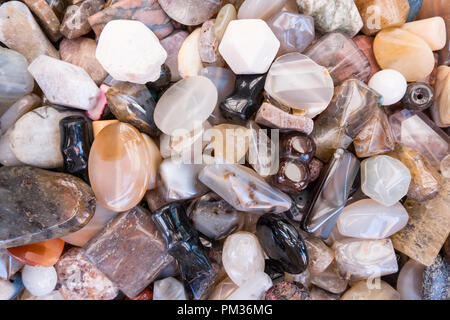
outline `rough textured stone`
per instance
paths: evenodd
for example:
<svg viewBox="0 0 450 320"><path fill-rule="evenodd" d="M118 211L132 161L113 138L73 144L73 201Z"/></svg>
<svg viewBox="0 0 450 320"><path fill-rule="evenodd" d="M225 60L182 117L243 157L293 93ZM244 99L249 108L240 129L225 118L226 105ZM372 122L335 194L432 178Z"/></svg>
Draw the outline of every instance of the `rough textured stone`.
<svg viewBox="0 0 450 320"><path fill-rule="evenodd" d="M450 300L450 263L444 259L441 255L438 255L430 266L426 267L425 268L423 276L422 295L423 300Z"/></svg>
<svg viewBox="0 0 450 320"><path fill-rule="evenodd" d="M40 24L43 28L51 40L54 42L58 41L62 37L59 31L60 25L60 21L58 17L56 12L53 10L51 1L41 0L23 0L28 7L34 14L37 18Z"/></svg>
<svg viewBox="0 0 450 320"><path fill-rule="evenodd" d="M219 67L224 65L224 62L218 51L219 41L216 36L215 29L215 18L207 21L202 25L201 29L201 33L199 39L199 45L198 49L202 62L208 65L219 66Z"/></svg>
<svg viewBox="0 0 450 320"><path fill-rule="evenodd" d="M295 282L288 282L284 281L276 284L267 291L265 296L265 300L309 300L309 292L304 286L299 283Z"/></svg>
<svg viewBox="0 0 450 320"><path fill-rule="evenodd" d="M66 8L66 12L63 19L61 23L60 32L68 39L74 39L84 35L90 32L91 26L88 21L88 18L98 12L104 8L104 0L85 0L79 5L72 5Z"/></svg>
<svg viewBox="0 0 450 320"><path fill-rule="evenodd" d="M389 284L382 280L380 280L379 283L369 285L366 281L362 281L358 282L347 291L339 300L400 300L400 294L393 288Z"/></svg>

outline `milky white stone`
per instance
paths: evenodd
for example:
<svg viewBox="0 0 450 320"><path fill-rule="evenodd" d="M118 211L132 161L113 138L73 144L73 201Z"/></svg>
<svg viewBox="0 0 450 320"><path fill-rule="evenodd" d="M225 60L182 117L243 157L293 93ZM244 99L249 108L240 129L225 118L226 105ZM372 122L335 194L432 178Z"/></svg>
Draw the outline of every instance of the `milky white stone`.
<svg viewBox="0 0 450 320"><path fill-rule="evenodd" d="M386 206L391 206L398 202L402 197L406 195L408 190L411 179L411 175L409 169L400 161L391 157L383 155L379 155L364 160L361 164L361 187L364 194Z"/></svg>
<svg viewBox="0 0 450 320"><path fill-rule="evenodd" d="M408 214L405 208L398 202L392 206L388 207L380 204L376 201L371 199L363 199L345 207L338 219L337 224L340 234L350 237L365 239L382 239L388 237L402 229L406 225L409 218Z"/></svg>
<svg viewBox="0 0 450 320"><path fill-rule="evenodd" d="M402 268L399 273L397 284L397 290L400 294L402 300L422 300L421 292L422 292L423 275L425 266L418 262L412 259L410 259Z"/></svg>
<svg viewBox="0 0 450 320"><path fill-rule="evenodd" d="M49 56L42 55L37 58L29 65L28 70L32 75L44 93L46 97L51 103L55 104L79 109L88 110L96 106L100 94L100 90L84 69L80 67Z"/></svg>
<svg viewBox="0 0 450 320"><path fill-rule="evenodd" d="M306 115L311 118L322 112L329 105L334 93L334 86L333 81L327 69L319 65L306 56L299 53L289 53L277 58L270 68L265 84L265 90L271 97L280 103L291 108L297 109L306 110Z"/></svg>
<svg viewBox="0 0 450 320"><path fill-rule="evenodd" d="M154 121L158 128L163 132L169 135L182 135L191 131L198 127L207 119L214 109L217 103L218 97L217 89L211 80L205 77L200 76L196 76L181 80L170 87L162 96L157 103L154 114Z"/></svg>
<svg viewBox="0 0 450 320"><path fill-rule="evenodd" d="M8 300L15 296L16 294L17 289L15 285L11 282L7 280L4 280L0 279L0 300Z"/></svg>
<svg viewBox="0 0 450 320"><path fill-rule="evenodd" d="M239 286L241 286L257 272L263 272L265 264L263 250L257 238L254 234L247 232L237 232L227 237L224 244L222 254L222 261L226 272L230 279Z"/></svg>
<svg viewBox="0 0 450 320"><path fill-rule="evenodd" d="M244 283L229 296L226 300L260 300L264 298L264 294L273 284L271 279L266 273L262 272L257 272L250 275L249 279Z"/></svg>
<svg viewBox="0 0 450 320"><path fill-rule="evenodd" d="M36 296L40 296L48 294L53 291L57 283L57 275L56 271L54 267L45 267L37 266L33 267L31 266L25 265L22 271L22 280L25 287L32 295Z"/></svg>
<svg viewBox="0 0 450 320"><path fill-rule="evenodd" d="M182 78L186 78L198 75L199 71L204 67L200 56L199 49L199 45L201 32L201 28L197 28L185 39L178 53L178 72Z"/></svg>
<svg viewBox="0 0 450 320"><path fill-rule="evenodd" d="M259 74L266 73L277 53L280 46L280 43L267 24L263 20L257 19L245 19L241 20L234 20L229 23L219 47L219 52L235 74Z"/></svg>
<svg viewBox="0 0 450 320"><path fill-rule="evenodd" d="M265 20L269 18L281 10L285 4L287 0L245 0L240 7L238 13L238 19L261 19Z"/></svg>
<svg viewBox="0 0 450 320"><path fill-rule="evenodd" d="M167 57L167 53L164 48L160 45L159 40L153 32L140 21L128 20L112 20L106 24L99 37L96 53L96 58L107 72L116 80L125 81L141 84L157 80L160 76L161 66L165 61Z"/></svg>
<svg viewBox="0 0 450 320"><path fill-rule="evenodd" d="M153 300L187 300L187 298L184 287L182 283L173 277L169 277L164 279L160 280L154 282L153 296Z"/></svg>
<svg viewBox="0 0 450 320"><path fill-rule="evenodd" d="M227 298L234 292L239 288L231 279L227 277L216 286L213 292L208 298L208 300L223 300Z"/></svg>
<svg viewBox="0 0 450 320"><path fill-rule="evenodd" d="M382 105L391 105L401 100L405 94L407 89L407 82L404 76L399 72L395 70L391 69L386 69L378 72L374 74L368 83L369 87L373 89L383 96L383 100Z"/></svg>
<svg viewBox="0 0 450 320"><path fill-rule="evenodd" d="M374 279L373 283L370 281L360 281L356 283L348 290L345 293L339 300L400 300L400 294L393 288L389 284L382 280Z"/></svg>

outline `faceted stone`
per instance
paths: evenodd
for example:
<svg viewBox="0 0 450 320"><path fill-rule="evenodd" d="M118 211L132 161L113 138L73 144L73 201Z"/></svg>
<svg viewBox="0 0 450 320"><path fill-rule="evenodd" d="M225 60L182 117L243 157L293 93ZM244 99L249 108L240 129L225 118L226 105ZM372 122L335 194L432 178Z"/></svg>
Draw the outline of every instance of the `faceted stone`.
<svg viewBox="0 0 450 320"><path fill-rule="evenodd" d="M83 68L97 85L100 85L106 77L107 73L95 57L95 54L97 46L95 40L87 38L82 37L75 39L71 40L65 39L62 40L59 47L61 58L64 61L75 65Z"/></svg>
<svg viewBox="0 0 450 320"><path fill-rule="evenodd" d="M17 52L6 48L0 48L0 116L4 114L12 104L22 97L28 94L33 90L34 84L33 79L27 69L28 68L28 64L24 56ZM6 129L1 125L0 130L6 133Z"/></svg>
<svg viewBox="0 0 450 320"><path fill-rule="evenodd" d="M240 211L259 213L260 214L267 212L280 213L289 210L292 201L289 196L272 187L268 184L252 170L242 165L232 164L215 164L207 165L199 174L199 180L235 208Z"/></svg>
<svg viewBox="0 0 450 320"><path fill-rule="evenodd" d="M427 266L431 265L448 237L450 222L450 218L448 214L448 208L450 201L449 191L450 185L450 180L445 179L438 195L432 199L424 202L418 202L411 199L407 199L404 204L405 209L407 210L410 218L406 227L399 232L392 236L392 239L395 249L407 255L411 258Z"/></svg>
<svg viewBox="0 0 450 320"><path fill-rule="evenodd" d="M185 39L179 50L178 55L178 71L179 75L183 78L193 77L198 75L199 71L204 67L200 53L200 38L202 34L202 28L197 28Z"/></svg>
<svg viewBox="0 0 450 320"><path fill-rule="evenodd" d="M103 129L107 126L114 123L118 123L119 121L115 119L113 120L104 120L94 121L92 122L93 132L93 136L96 137L100 132Z"/></svg>
<svg viewBox="0 0 450 320"><path fill-rule="evenodd" d="M23 1L34 14L37 18L40 24L44 29L50 39L54 42L58 41L62 37L59 31L60 25L60 21L56 13L52 10L51 1L41 0L25 0Z"/></svg>
<svg viewBox="0 0 450 320"><path fill-rule="evenodd" d="M394 139L388 119L386 114L382 108L376 108L373 116L356 137L353 142L356 154L359 158L363 158L385 153L394 149Z"/></svg>
<svg viewBox="0 0 450 320"><path fill-rule="evenodd" d="M343 278L339 273L339 271L334 262L324 271L318 274L313 274L311 277L311 283L329 292L336 294L340 294L345 291L348 285L348 281Z"/></svg>
<svg viewBox="0 0 450 320"><path fill-rule="evenodd" d="M427 43L430 47L432 51L436 51L441 49L445 47L446 41L446 25L444 19L441 17L435 17L431 18L409 22L402 26L402 29L407 31L419 37Z"/></svg>
<svg viewBox="0 0 450 320"><path fill-rule="evenodd" d="M7 132L9 128L11 128L17 120L23 116L26 113L36 108L41 103L41 99L37 95L32 93L21 98L16 102L10 106L2 116L0 116L0 135Z"/></svg>
<svg viewBox="0 0 450 320"><path fill-rule="evenodd" d="M422 300L450 300L450 263L444 259L441 255L438 255L432 264L424 269L423 277L422 294Z"/></svg>
<svg viewBox="0 0 450 320"><path fill-rule="evenodd" d="M83 254L102 272L130 298L134 298L155 279L159 272L172 262L172 258L168 254L164 241L152 221L149 214L146 210L139 207L136 207L131 210L120 214L108 223L105 228L87 243L83 248Z"/></svg>
<svg viewBox="0 0 450 320"><path fill-rule="evenodd" d="M336 151L325 169L322 170L321 176L314 186L313 193L304 197L303 201L305 209L299 208L301 212L305 212L302 221L302 228L306 231L314 234L314 235L323 239L327 239L333 229L340 214L346 203L359 170L359 162L353 154L339 147Z"/></svg>
<svg viewBox="0 0 450 320"><path fill-rule="evenodd" d="M40 296L48 294L53 291L57 283L57 274L54 267L29 266L25 265L22 271L22 280L25 287L32 295L36 296Z"/></svg>
<svg viewBox="0 0 450 320"><path fill-rule="evenodd" d="M242 288L246 282L251 280L252 275L264 271L264 252L256 236L248 232L237 232L227 237L223 246L222 259L225 270L232 281L240 287Z"/></svg>
<svg viewBox="0 0 450 320"><path fill-rule="evenodd" d="M310 181L309 165L300 160L293 158L281 158L280 161L278 172L274 175L271 176L270 182L274 185L279 189L285 192L290 193L294 193L303 191L308 185Z"/></svg>
<svg viewBox="0 0 450 320"><path fill-rule="evenodd" d="M348 290L345 293L339 300L400 300L400 294L393 288L389 284L382 280L381 279L377 285L368 285L367 281L360 281L358 282Z"/></svg>
<svg viewBox="0 0 450 320"><path fill-rule="evenodd" d="M310 234L299 229L299 232L303 239L304 244L305 243L308 255L308 271L312 274L319 274L325 271L334 259L334 254L333 250L326 245L322 240Z"/></svg>
<svg viewBox="0 0 450 320"><path fill-rule="evenodd" d="M260 124L271 128L275 128L285 130L293 130L304 133L308 135L313 131L314 123L312 119L308 116L300 115L296 115L290 114L275 106L269 103L264 102L258 110L256 114L255 121Z"/></svg>
<svg viewBox="0 0 450 320"><path fill-rule="evenodd" d="M339 295L333 294L330 293L326 291L315 286L313 286L311 290L310 288L310 299L313 300L339 300Z"/></svg>
<svg viewBox="0 0 450 320"><path fill-rule="evenodd" d="M396 288L399 293L402 300L422 300L421 296L424 268L424 266L411 258L402 268L399 273Z"/></svg>
<svg viewBox="0 0 450 320"><path fill-rule="evenodd" d="M0 195L2 206L0 213L0 219L4 222L0 232L0 248L14 247L60 237L80 229L89 222L94 213L95 205L95 199L89 186L79 179L67 174L48 171L26 166L20 167L0 167L0 182L5 190Z"/></svg>
<svg viewBox="0 0 450 320"><path fill-rule="evenodd" d="M271 288L273 284L269 276L263 272L256 272L248 276L250 277L246 281L225 300L260 300L264 299L265 294L267 290Z"/></svg>
<svg viewBox="0 0 450 320"><path fill-rule="evenodd" d="M174 32L170 35L160 41L161 46L165 49L168 55L165 64L169 67L171 74L171 81L175 82L181 79L178 69L178 57L179 51L182 45L189 34L185 31L179 30Z"/></svg>
<svg viewBox="0 0 450 320"><path fill-rule="evenodd" d="M228 277L223 280L217 285L212 293L208 298L208 300L224 300L228 298L231 294L239 288L229 277Z"/></svg>
<svg viewBox="0 0 450 320"><path fill-rule="evenodd" d="M104 8L104 0L84 0L81 4L77 5L71 5L67 7L66 12L63 19L61 23L60 32L68 39L74 39L84 35L90 32L91 26L88 21L89 17L100 11Z"/></svg>
<svg viewBox="0 0 450 320"><path fill-rule="evenodd" d="M301 13L312 16L314 19L316 29L323 34L335 31L340 31L345 33L352 37L356 35L363 26L363 22L354 1L350 0L296 0Z"/></svg>
<svg viewBox="0 0 450 320"><path fill-rule="evenodd" d="M383 205L388 206L392 206L403 197L407 194L411 179L410 170L401 161L385 155L378 155L364 160L361 164L361 186L363 193Z"/></svg>
<svg viewBox="0 0 450 320"><path fill-rule="evenodd" d="M218 101L219 103L223 101L227 98L234 92L236 77L233 72L228 69L220 67L210 66L205 68L204 68L199 71L199 76L203 76L211 80L215 85L218 92Z"/></svg>
<svg viewBox="0 0 450 320"><path fill-rule="evenodd" d="M211 19L203 23L201 29L201 33L199 39L198 49L202 62L208 65L219 66L219 67L224 65L224 62L218 51L219 41L216 36L215 31L215 19Z"/></svg>
<svg viewBox="0 0 450 320"><path fill-rule="evenodd" d="M220 266L207 256L206 251L200 240L197 231L192 227L181 203L173 203L159 209L152 217L159 231L165 238L169 254L175 258L178 262L180 273L189 296L192 299L198 300L207 298L214 287L215 283L218 279L218 274Z"/></svg>
<svg viewBox="0 0 450 320"><path fill-rule="evenodd" d="M375 34L379 31L391 27L397 27L402 25L405 23L409 13L410 8L408 0L368 0L356 0L355 3L358 9L364 24L362 31L365 34L370 36Z"/></svg>
<svg viewBox="0 0 450 320"><path fill-rule="evenodd" d="M410 8L408 16L406 21L408 22L413 21L415 20L422 6L423 2L423 0L408 0Z"/></svg>
<svg viewBox="0 0 450 320"><path fill-rule="evenodd" d="M215 163L244 163L245 156L249 148L249 130L245 127L226 123L218 125L212 127L206 134L212 138L211 147L213 148L214 156L217 160Z"/></svg>
<svg viewBox="0 0 450 320"><path fill-rule="evenodd" d="M440 164L440 171L443 177L448 178L446 179L450 178L450 155L448 155L444 158L443 158Z"/></svg>
<svg viewBox="0 0 450 320"><path fill-rule="evenodd" d="M134 20L139 21L146 25L159 39L162 39L170 34L174 29L170 19L167 15L161 8L157 0L119 0L121 1L116 1L101 11L89 17L88 21L98 38L109 21L116 20Z"/></svg>
<svg viewBox="0 0 450 320"><path fill-rule="evenodd" d="M244 19L242 20L234 20L230 22L219 46L219 52L235 74L261 74L267 72L280 47L280 43L267 24L267 23L259 19Z"/></svg>
<svg viewBox="0 0 450 320"><path fill-rule="evenodd" d="M280 48L278 52L279 56L287 53L296 52L302 53L311 43L314 39L315 35L314 26L314 19L309 16L285 11L281 11L274 15L267 23L277 38L280 42Z"/></svg>
<svg viewBox="0 0 450 320"><path fill-rule="evenodd" d="M359 35L351 39L353 40L353 41L357 46L364 54L367 58L370 64L371 70L371 72L368 78L369 79L376 73L381 70L375 58L373 51L373 44L374 38L372 37L367 36L363 35Z"/></svg>
<svg viewBox="0 0 450 320"><path fill-rule="evenodd" d="M148 187L150 176L152 171L149 152L146 142L141 134L132 126L128 124L119 122L120 123L111 124L104 128L95 139L91 148L88 166L90 182L97 199L102 205L111 210L117 212L127 211L137 205L142 199Z"/></svg>
<svg viewBox="0 0 450 320"><path fill-rule="evenodd" d="M126 82L119 82L108 89L106 96L109 109L112 113L119 121L128 123L132 125L140 131L154 137L159 136L159 131L154 122L153 117L156 104L150 92L145 85Z"/></svg>
<svg viewBox="0 0 450 320"><path fill-rule="evenodd" d="M306 246L301 237L293 225L283 218L278 215L272 214L267 214L260 217L257 224L257 236L265 252L269 258L275 260L282 270L294 274L299 274L306 270L308 263L308 256Z"/></svg>
<svg viewBox="0 0 450 320"><path fill-rule="evenodd" d="M274 61L269 71L265 85L265 89L269 96L281 104L295 109L306 110L306 115L311 118L322 112L328 105L333 97L334 85L329 73L325 68L317 64L306 56L296 52L283 55Z"/></svg>
<svg viewBox="0 0 450 320"><path fill-rule="evenodd" d="M434 124L428 117L421 112L415 112L404 109L395 113L389 117L389 120L395 140L401 144L414 150L426 157L436 169L439 169L441 160L447 155L449 154L450 139L448 135Z"/></svg>
<svg viewBox="0 0 450 320"><path fill-rule="evenodd" d="M277 13L281 11L287 0L245 0L240 7L238 13L238 19L258 19L267 20Z"/></svg>
<svg viewBox="0 0 450 320"><path fill-rule="evenodd" d="M434 93L432 88L428 84L421 82L414 82L408 84L406 92L404 96L401 101L404 107L410 110L422 111L433 105L434 99Z"/></svg>
<svg viewBox="0 0 450 320"><path fill-rule="evenodd" d="M399 72L395 70L391 69L386 69L381 71L380 71L373 75L368 84L370 88L371 88L377 92L382 96L382 105L387 106L392 105L400 101L404 96L406 92L407 88L407 84L406 80L403 75Z"/></svg>
<svg viewBox="0 0 450 320"><path fill-rule="evenodd" d="M52 57L59 58L58 52L50 42L40 28L29 9L23 2L15 1L9 1L0 7L0 41L9 48L22 54L28 61L30 63L40 55L47 55Z"/></svg>
<svg viewBox="0 0 450 320"><path fill-rule="evenodd" d="M335 86L342 84L346 79L355 78L363 82L364 82L368 79L371 73L371 65L367 57L347 35L337 32L333 32L323 36L306 50L304 54L321 66L327 68L334 82Z"/></svg>
<svg viewBox="0 0 450 320"><path fill-rule="evenodd" d="M154 286L154 293L153 300L187 300L187 298L184 287L182 283L173 277L169 277L161 280L155 281Z"/></svg>
<svg viewBox="0 0 450 320"><path fill-rule="evenodd" d="M9 254L17 260L26 265L35 266L51 267L58 261L61 255L64 248L64 241L57 238L49 240L17 247L11 247L7 249Z"/></svg>
<svg viewBox="0 0 450 320"><path fill-rule="evenodd" d="M79 230L62 237L62 240L70 244L75 246L82 247L96 234L103 229L106 224L114 217L119 214L108 209L103 206L97 201L96 206L95 213L93 217L88 223L88 224Z"/></svg>
<svg viewBox="0 0 450 320"><path fill-rule="evenodd" d="M64 254L55 266L57 273L60 286L59 291L65 300L110 300L115 298L119 291L118 287L112 282L91 263L82 253L82 249L78 248L72 248Z"/></svg>
<svg viewBox="0 0 450 320"><path fill-rule="evenodd" d="M206 0L208 1L200 0L158 0L159 3L164 11L174 20L184 25L193 26L201 24L212 17L220 9L221 0Z"/></svg>
<svg viewBox="0 0 450 320"><path fill-rule="evenodd" d="M236 20L237 18L237 13L235 7L231 4L225 4L219 11L216 18L215 23L214 29L216 38L220 42L222 39L228 25L232 20Z"/></svg>
<svg viewBox="0 0 450 320"><path fill-rule="evenodd" d="M96 53L96 58L107 72L116 80L125 81L141 84L151 81L155 81L159 78L161 70L161 66L167 58L167 53L160 44L156 35L140 21L124 20L114 20L107 23L99 38ZM133 37L128 36L133 33Z"/></svg>
<svg viewBox="0 0 450 320"><path fill-rule="evenodd" d="M235 83L235 89L233 95L221 102L219 107L223 117L230 121L242 124L247 122L258 109L263 101L263 96L264 86L266 79L266 75L237 75Z"/></svg>
<svg viewBox="0 0 450 320"><path fill-rule="evenodd" d="M389 237L403 228L407 223L409 217L407 212L401 204L397 203L389 207L384 206L371 199L363 199L346 206L343 210L337 222L337 226L340 234L344 236L362 239L383 239Z"/></svg>
<svg viewBox="0 0 450 320"><path fill-rule="evenodd" d="M385 275L396 273L398 269L397 259L390 239L372 240L346 239L337 241L333 245L335 253L336 264L342 277L349 280L372 279Z"/></svg>
<svg viewBox="0 0 450 320"><path fill-rule="evenodd" d="M0 279L8 280L12 278L23 266L23 264L9 255L8 251L5 249L0 249Z"/></svg>
<svg viewBox="0 0 450 320"><path fill-rule="evenodd" d="M4 280L0 279L0 300L14 300L24 289L24 287L20 276L16 276L13 281Z"/></svg>
<svg viewBox="0 0 450 320"><path fill-rule="evenodd" d="M398 159L409 169L411 176L411 181L408 192L408 197L419 202L431 199L437 195L441 181L441 177L438 172L430 163L427 158L410 148L397 144L395 152Z"/></svg>
<svg viewBox="0 0 450 320"><path fill-rule="evenodd" d="M382 69L393 69L401 72L408 82L415 81L419 81L427 77L433 70L435 61L432 50L424 40L410 32L400 28L389 28L379 32L375 38L373 46L375 58Z"/></svg>
<svg viewBox="0 0 450 320"><path fill-rule="evenodd" d="M265 300L309 300L309 293L307 289L301 284L296 282L288 282L284 281L276 284L267 291L265 296Z"/></svg>
<svg viewBox="0 0 450 320"><path fill-rule="evenodd" d="M47 99L53 104L86 110L94 108L98 101L100 94L100 90L86 72L83 68L48 56L42 55L33 61L28 68L28 69L44 93Z"/></svg>
<svg viewBox="0 0 450 320"><path fill-rule="evenodd" d="M440 127L446 127L450 126L450 67L446 66L439 66L437 70L436 82L434 88L435 92L435 96L434 103L431 109L432 118L436 124Z"/></svg>
<svg viewBox="0 0 450 320"><path fill-rule="evenodd" d="M330 105L314 122L314 129L311 136L316 145L316 156L321 160L326 162L333 154L337 148L347 148L355 137L361 132L364 127L370 120L378 107L379 95L363 83L355 79L351 79L346 81L335 90L334 96Z"/></svg>
<svg viewBox="0 0 450 320"><path fill-rule="evenodd" d="M167 135L180 135L188 133L201 124L207 119L214 109L217 103L218 95L217 90L212 81L205 77L199 76L195 76L180 81L170 87L157 102L154 114L154 120L158 128Z"/></svg>

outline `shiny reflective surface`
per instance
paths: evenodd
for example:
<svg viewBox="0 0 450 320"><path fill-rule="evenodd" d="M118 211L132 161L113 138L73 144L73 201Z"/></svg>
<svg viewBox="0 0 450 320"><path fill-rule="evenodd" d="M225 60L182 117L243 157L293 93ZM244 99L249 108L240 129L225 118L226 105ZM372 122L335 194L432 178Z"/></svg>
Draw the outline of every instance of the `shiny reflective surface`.
<svg viewBox="0 0 450 320"><path fill-rule="evenodd" d="M17 260L27 265L34 266L52 267L59 259L62 253L64 246L65 242L58 238L49 240L32 244L16 247L8 248L8 253Z"/></svg>

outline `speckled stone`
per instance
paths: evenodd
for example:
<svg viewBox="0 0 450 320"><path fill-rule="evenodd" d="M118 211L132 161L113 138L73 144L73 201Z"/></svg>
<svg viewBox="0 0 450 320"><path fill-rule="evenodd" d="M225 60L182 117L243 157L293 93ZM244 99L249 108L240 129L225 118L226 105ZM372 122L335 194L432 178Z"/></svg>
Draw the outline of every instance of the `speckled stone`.
<svg viewBox="0 0 450 320"><path fill-rule="evenodd" d="M310 300L310 296L308 290L301 284L297 282L288 282L284 281L276 284L267 291L265 296L265 300Z"/></svg>
<svg viewBox="0 0 450 320"><path fill-rule="evenodd" d="M52 5L52 1L40 0L22 0L34 14L49 37L53 42L58 41L61 37L59 30L60 22L55 11L53 10Z"/></svg>
<svg viewBox="0 0 450 320"><path fill-rule="evenodd" d="M174 20L184 25L193 26L201 24L213 16L219 9L222 0L158 0L159 3L164 11Z"/></svg>
<svg viewBox="0 0 450 320"><path fill-rule="evenodd" d="M74 39L86 34L90 32L91 27L87 19L92 15L98 12L104 8L104 0L85 0L79 5L72 5L67 8L63 20L61 24L60 31L67 39Z"/></svg>
<svg viewBox="0 0 450 320"><path fill-rule="evenodd" d="M424 276L422 290L422 300L450 300L450 263L444 259L441 255L438 255L430 266L425 268L424 272Z"/></svg>

